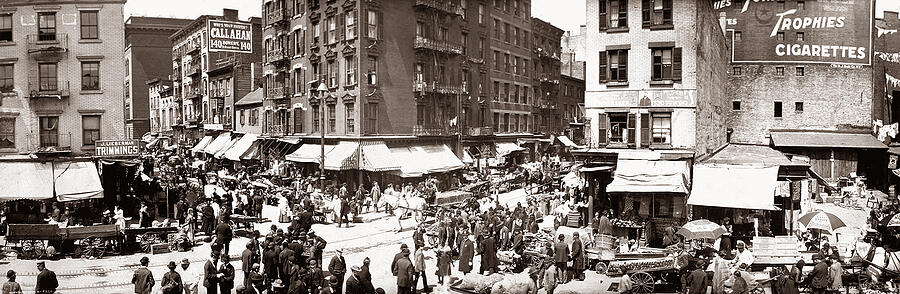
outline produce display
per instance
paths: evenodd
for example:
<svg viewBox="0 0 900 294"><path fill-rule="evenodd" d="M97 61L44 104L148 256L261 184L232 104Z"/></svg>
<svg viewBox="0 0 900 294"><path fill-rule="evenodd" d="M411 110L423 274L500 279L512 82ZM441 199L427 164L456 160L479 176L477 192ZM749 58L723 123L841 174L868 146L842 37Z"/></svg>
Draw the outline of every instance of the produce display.
<svg viewBox="0 0 900 294"><path fill-rule="evenodd" d="M501 274L495 274L488 276L486 276L474 273L469 273L464 276L460 284L457 285L457 287L462 289L469 290L474 290L474 292L485 294L491 293L492 286L497 283L503 280L504 276Z"/></svg>
<svg viewBox="0 0 900 294"><path fill-rule="evenodd" d="M610 219L611 224L616 227L625 228L642 228L644 227L646 223L642 221L638 220L633 220L618 218L612 218L614 219Z"/></svg>
<svg viewBox="0 0 900 294"><path fill-rule="evenodd" d="M490 292L492 294L531 294L535 287L534 283L527 274L506 275L501 281L496 283L491 287Z"/></svg>
<svg viewBox="0 0 900 294"><path fill-rule="evenodd" d="M676 258L673 256L666 256L668 257L632 260L625 260L611 261L608 265L607 275L621 275L626 273L643 272L666 270L676 268Z"/></svg>

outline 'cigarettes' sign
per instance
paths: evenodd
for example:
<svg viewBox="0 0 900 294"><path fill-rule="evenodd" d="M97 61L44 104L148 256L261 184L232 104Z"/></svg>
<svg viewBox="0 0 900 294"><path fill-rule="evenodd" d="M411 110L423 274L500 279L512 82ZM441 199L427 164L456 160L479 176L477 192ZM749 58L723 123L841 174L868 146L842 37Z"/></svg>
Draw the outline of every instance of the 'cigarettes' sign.
<svg viewBox="0 0 900 294"><path fill-rule="evenodd" d="M726 13L728 20L728 29L733 31L732 62L811 63L870 65L872 57L872 45L873 5L872 0L849 0L787 1L748 0L736 6L730 1L720 1L716 6Z"/></svg>
<svg viewBox="0 0 900 294"><path fill-rule="evenodd" d="M247 53L252 53L252 27L250 23L244 22L240 22L213 20L209 20L208 24L209 46L209 50L213 52L224 52Z"/></svg>

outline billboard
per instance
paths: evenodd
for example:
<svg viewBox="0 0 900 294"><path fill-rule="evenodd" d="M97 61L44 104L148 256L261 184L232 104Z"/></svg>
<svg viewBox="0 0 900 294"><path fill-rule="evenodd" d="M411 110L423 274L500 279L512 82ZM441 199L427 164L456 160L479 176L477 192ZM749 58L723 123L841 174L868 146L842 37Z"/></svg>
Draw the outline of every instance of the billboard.
<svg viewBox="0 0 900 294"><path fill-rule="evenodd" d="M732 41L732 62L771 63L817 63L842 65L871 65L873 51L872 42L872 30L874 18L873 0L834 0L790 1L758 0L720 0L715 2L715 7L726 13L727 25Z"/></svg>
<svg viewBox="0 0 900 294"><path fill-rule="evenodd" d="M216 20L208 20L209 51L216 52L252 53L252 27L250 23L246 22L240 22Z"/></svg>

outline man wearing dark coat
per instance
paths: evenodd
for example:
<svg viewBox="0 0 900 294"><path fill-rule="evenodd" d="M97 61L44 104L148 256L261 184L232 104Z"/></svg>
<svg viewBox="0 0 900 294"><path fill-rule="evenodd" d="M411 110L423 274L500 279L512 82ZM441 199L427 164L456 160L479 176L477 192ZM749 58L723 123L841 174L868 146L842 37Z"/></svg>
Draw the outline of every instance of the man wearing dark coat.
<svg viewBox="0 0 900 294"><path fill-rule="evenodd" d="M278 257L278 263L280 267L279 276L281 280L285 282L289 281L290 275L289 277L289 272L292 266L289 260L293 256L296 260L295 253L291 249L286 246L281 252Z"/></svg>
<svg viewBox="0 0 900 294"><path fill-rule="evenodd" d="M573 273L573 278L582 281L583 279L583 274L585 266L583 251L583 245L578 232L573 232L573 242L571 248L572 269Z"/></svg>
<svg viewBox="0 0 900 294"><path fill-rule="evenodd" d="M488 234L481 242L477 252L481 255L481 266L478 274L484 274L485 271L487 271L489 275L495 273L497 269L499 262L497 254L497 249L495 240L493 235Z"/></svg>
<svg viewBox="0 0 900 294"><path fill-rule="evenodd" d="M251 267L254 262L252 259L254 254L253 250L254 246L253 243L247 243L246 248L242 253L241 257L243 276L244 274L243 284L244 288L249 287L250 284L249 275L251 272Z"/></svg>
<svg viewBox="0 0 900 294"><path fill-rule="evenodd" d="M42 294L50 294L55 293L58 286L58 281L54 271L46 269L44 261L37 261L37 268L40 272L36 279L35 293Z"/></svg>
<svg viewBox="0 0 900 294"><path fill-rule="evenodd" d="M557 281L561 283L566 282L567 263L570 257L569 252L569 248L565 242L564 235L560 234L558 237L558 241L554 243L553 248L553 261L557 268Z"/></svg>
<svg viewBox="0 0 900 294"><path fill-rule="evenodd" d="M409 258L409 253L408 249L401 252L401 258L397 260L396 264L393 268L393 273L397 278L397 282L398 294L412 294L413 278L415 270L411 260Z"/></svg>
<svg viewBox="0 0 900 294"><path fill-rule="evenodd" d="M133 277L131 282L134 284L134 293L147 294L151 293L152 289L155 284L155 280L151 271L147 268L149 264L149 258L145 257L140 258L140 268L134 271Z"/></svg>
<svg viewBox="0 0 900 294"><path fill-rule="evenodd" d="M345 294L369 294L369 292L366 292L366 289L362 280L359 276L361 269L357 266L353 266L351 269L352 274L346 281L345 290Z"/></svg>
<svg viewBox="0 0 900 294"><path fill-rule="evenodd" d="M338 278L339 284L335 287L336 293L342 293L342 287L340 282L344 281L345 274L347 269L345 260L342 254L342 249L336 249L336 255L332 258L328 267L329 272L334 276Z"/></svg>
<svg viewBox="0 0 900 294"><path fill-rule="evenodd" d="M216 230L216 243L222 247L222 254L228 254L229 250L229 246L231 241L233 237L233 233L232 229L230 225L223 221L217 225Z"/></svg>
<svg viewBox="0 0 900 294"><path fill-rule="evenodd" d="M365 289L365 293L374 293L375 289L372 280L372 276L369 269L371 260L367 257L363 259L363 264L360 268L360 272L357 276L360 281Z"/></svg>
<svg viewBox="0 0 900 294"><path fill-rule="evenodd" d="M688 294L703 294L707 293L707 289L709 285L707 273L704 270L704 261L700 259L697 263L696 268L691 272L686 281L686 286L688 290Z"/></svg>
<svg viewBox="0 0 900 294"><path fill-rule="evenodd" d="M391 271L396 277L396 265L397 261L403 257L404 251L408 254L409 250L408 249L408 245L404 243L400 245L400 252L396 253L391 264Z"/></svg>
<svg viewBox="0 0 900 294"><path fill-rule="evenodd" d="M467 274L472 271L473 261L474 256L475 252L474 243L471 238L467 237L467 238L463 240L460 250L459 261L459 271L463 273L463 274Z"/></svg>
<svg viewBox="0 0 900 294"><path fill-rule="evenodd" d="M218 292L219 277L218 276L218 262L219 256L218 252L211 252L211 258L205 263L204 268L204 278L203 285L206 289L208 294L217 294Z"/></svg>
<svg viewBox="0 0 900 294"><path fill-rule="evenodd" d="M211 205L207 203L201 210L202 231L208 236L212 236L215 226L215 216L214 210Z"/></svg>
<svg viewBox="0 0 900 294"><path fill-rule="evenodd" d="M269 242L266 247L267 247L263 253L262 260L264 267L264 274L266 278L267 282L273 281L277 278L279 273L278 258L278 254L275 249L275 245L273 242Z"/></svg>

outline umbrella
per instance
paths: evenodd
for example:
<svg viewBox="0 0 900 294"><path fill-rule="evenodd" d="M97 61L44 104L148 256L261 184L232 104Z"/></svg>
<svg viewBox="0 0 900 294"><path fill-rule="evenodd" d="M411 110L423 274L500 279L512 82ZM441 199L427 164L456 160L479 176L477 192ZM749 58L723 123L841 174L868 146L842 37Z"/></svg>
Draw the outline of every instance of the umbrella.
<svg viewBox="0 0 900 294"><path fill-rule="evenodd" d="M891 227L900 227L900 214L894 214L892 215L884 218L880 223L880 225Z"/></svg>
<svg viewBox="0 0 900 294"><path fill-rule="evenodd" d="M686 223L678 230L677 234L684 236L686 240L701 239L716 239L727 231L720 225L705 219L699 219L701 220L696 220Z"/></svg>
<svg viewBox="0 0 900 294"><path fill-rule="evenodd" d="M806 227L808 229L820 229L826 231L833 231L833 230L841 227L845 227L847 225L840 218L833 214L827 212L821 211L816 211L805 214L798 219L799 223Z"/></svg>

